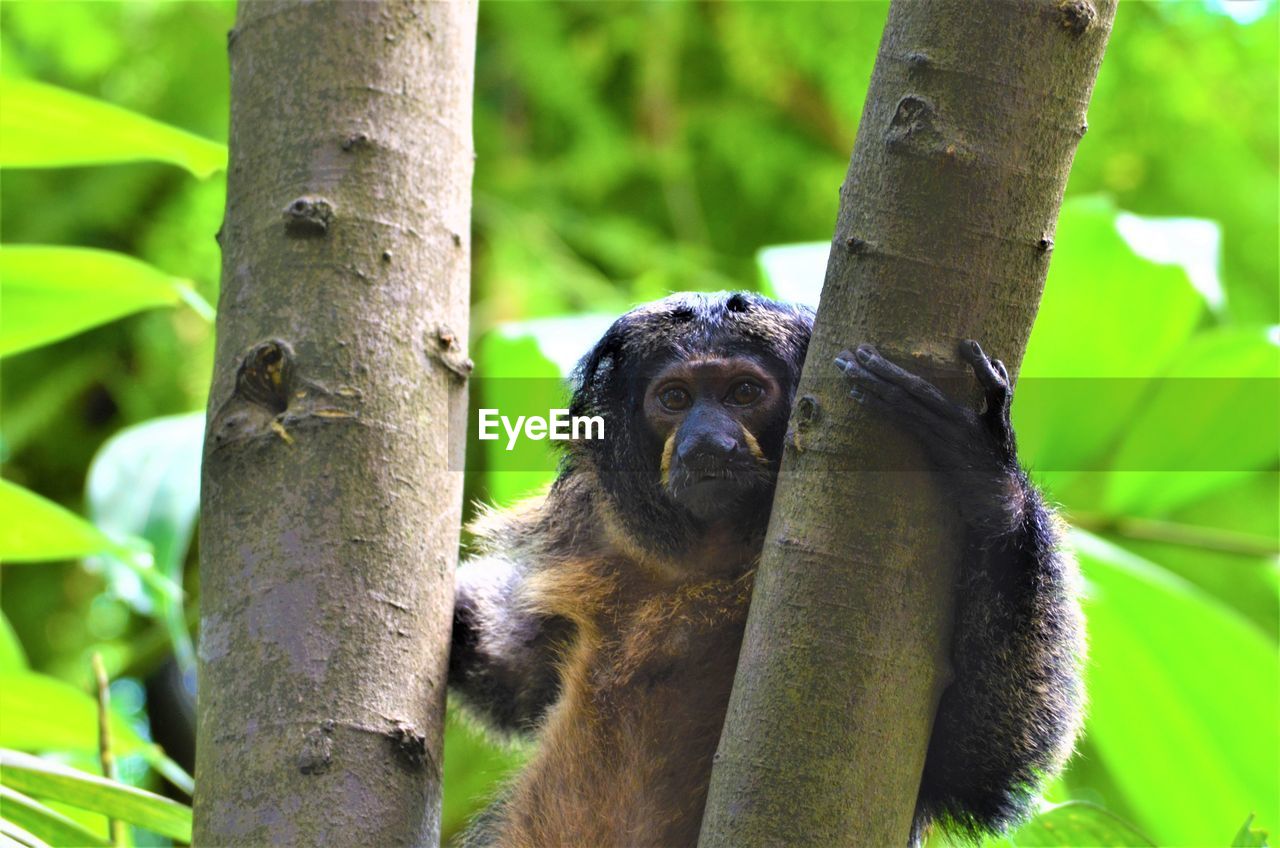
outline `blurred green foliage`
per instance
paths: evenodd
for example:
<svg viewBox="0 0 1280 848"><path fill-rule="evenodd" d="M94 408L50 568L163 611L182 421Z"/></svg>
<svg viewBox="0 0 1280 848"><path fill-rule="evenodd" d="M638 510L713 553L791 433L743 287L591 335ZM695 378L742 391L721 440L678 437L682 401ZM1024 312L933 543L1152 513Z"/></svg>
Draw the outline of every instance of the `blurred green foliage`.
<svg viewBox="0 0 1280 848"><path fill-rule="evenodd" d="M1025 363L1016 411L1025 459L1078 526L1074 538L1089 584L1091 714L1080 753L1049 795L1057 804L1002 844L1231 844L1261 844L1255 830L1280 826L1276 650L1280 618L1277 392L1280 309L1278 47L1274 2L1122 3L1069 186L1044 305ZM232 2L6 2L0 6L0 311L0 514L4 617L0 619L0 747L55 754L76 769L96 769L96 732L89 657L99 651L110 669L122 779L160 787L148 766L182 786L188 778L148 741L176 722L171 705L147 701L142 684L173 665L190 672L196 586L192 535L201 415L212 367L212 326L205 303L216 303L227 106L225 36L235 14ZM815 291L886 8L882 2L735 4L492 3L482 7L476 73L473 346L477 367L472 406L546 405L543 390L623 308L676 290L751 287L804 299ZM452 715L446 741L445 831L453 835L527 752L499 749ZM467 495L506 504L547 481L550 464L473 442L468 453ZM98 791L60 776L23 784L73 825L106 834ZM183 826L143 799L135 838L148 845ZM1262 15L1246 24L1223 13L1247 8ZM815 242L819 246L759 253L771 245Z"/></svg>

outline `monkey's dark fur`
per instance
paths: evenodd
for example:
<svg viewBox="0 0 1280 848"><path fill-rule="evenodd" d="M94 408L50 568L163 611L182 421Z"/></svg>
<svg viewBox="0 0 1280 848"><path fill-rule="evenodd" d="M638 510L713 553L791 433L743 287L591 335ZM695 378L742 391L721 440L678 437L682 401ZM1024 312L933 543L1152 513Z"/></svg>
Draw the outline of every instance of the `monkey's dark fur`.
<svg viewBox="0 0 1280 848"><path fill-rule="evenodd" d="M483 551L459 570L450 676L453 691L477 715L501 733L538 733L537 753L506 793L470 831L471 844L511 846L683 846L696 844L712 760L728 700L791 404L811 332L810 311L738 293L671 296L619 318L576 369L572 413L605 416L605 440L572 442L546 498L478 522ZM836 359L858 398L920 436L927 453L952 490L971 537L959 577L953 656L955 679L942 697L920 787L912 842L937 819L966 834L1002 829L1024 818L1042 781L1057 771L1072 749L1080 718L1082 632L1075 592L1075 565L1060 549L1055 519L1018 467L1008 415L1011 392L1003 366L970 341L960 348L984 389L986 408L981 414L950 402L931 385L892 364L867 345Z"/></svg>

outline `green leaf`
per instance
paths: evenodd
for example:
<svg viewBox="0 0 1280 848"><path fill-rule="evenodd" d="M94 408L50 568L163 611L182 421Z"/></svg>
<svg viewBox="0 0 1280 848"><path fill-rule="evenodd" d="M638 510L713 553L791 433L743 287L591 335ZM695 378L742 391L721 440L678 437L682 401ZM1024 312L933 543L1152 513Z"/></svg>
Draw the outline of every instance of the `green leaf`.
<svg viewBox="0 0 1280 848"><path fill-rule="evenodd" d="M145 161L162 161L185 168L200 179L226 167L227 155L225 146L111 104L64 89L26 79L0 78L0 100L5 104L0 113L0 167L63 167Z"/></svg>
<svg viewBox="0 0 1280 848"><path fill-rule="evenodd" d="M150 792L15 751L0 750L0 782L18 791L45 799L57 801L131 823L176 840L190 843L193 813L189 807Z"/></svg>
<svg viewBox="0 0 1280 848"><path fill-rule="evenodd" d="M176 585L181 585L184 566L199 505L200 468L205 413L197 412L154 419L126 428L107 441L93 458L85 485L88 510L94 524L114 536L133 536L145 539L152 549L157 570ZM179 662L185 668L194 668L194 653L180 604L164 594L146 590L132 572L115 565L111 570L113 589L142 613L158 612L165 622Z"/></svg>
<svg viewBox="0 0 1280 848"><path fill-rule="evenodd" d="M10 482L0 479L0 563L14 564L76 559L97 554L108 554L129 568L150 588L175 600L184 597L180 586L155 570L149 550L144 540L130 539L115 541L88 522L62 507Z"/></svg>
<svg viewBox="0 0 1280 848"><path fill-rule="evenodd" d="M1029 341L1021 372L1024 377L1115 377L1144 378L1159 375L1173 354L1183 345L1205 313L1205 301L1181 266L1155 263L1139 255L1116 228L1120 213L1108 199L1097 197L1073 198L1064 203L1055 237L1056 243L1039 315Z"/></svg>
<svg viewBox="0 0 1280 848"><path fill-rule="evenodd" d="M1027 346L1013 408L1022 459L1029 468L1056 470L1056 479L1047 480L1057 493L1074 471L1097 467L1144 399L1145 381L1160 375L1206 313L1205 301L1181 266L1156 263L1140 256L1118 231L1118 212L1109 201L1094 196L1069 200L1063 206L1055 237L1056 245L1039 314ZM1103 408L1107 415L1093 414Z"/></svg>
<svg viewBox="0 0 1280 848"><path fill-rule="evenodd" d="M1241 809L1257 809L1265 822L1280 819L1280 729L1277 725L1280 685L1273 641L1234 612L1187 582L1133 554L1080 530L1071 535L1090 588L1085 604L1091 648L1086 677L1091 706L1085 731L1141 827L1162 845L1213 845L1226 841L1221 822L1233 820Z"/></svg>
<svg viewBox="0 0 1280 848"><path fill-rule="evenodd" d="M157 568L173 580L180 579L199 505L200 469L205 415L204 411L152 419L124 429L104 443L92 460L86 482L86 499L92 523L113 535L142 537L151 544Z"/></svg>
<svg viewBox="0 0 1280 848"><path fill-rule="evenodd" d="M0 325L0 357L44 345L142 310L184 302L204 304L186 280L172 276L141 261L119 253L87 248L37 245L0 246L0 296L4 304L3 321Z"/></svg>
<svg viewBox="0 0 1280 848"><path fill-rule="evenodd" d="M4 614L0 612L0 673L7 672L23 671L29 668L25 652L9 620Z"/></svg>
<svg viewBox="0 0 1280 848"><path fill-rule="evenodd" d="M1073 801L1054 805L1047 805L1028 822L1011 835L1010 840L1019 848L1030 848L1034 846L1133 846L1156 846L1154 842L1134 826L1099 806L1088 802Z"/></svg>
<svg viewBox="0 0 1280 848"><path fill-rule="evenodd" d="M1255 829L1251 826L1255 815L1250 814L1241 826L1231 844L1231 848L1268 848L1268 832Z"/></svg>
<svg viewBox="0 0 1280 848"><path fill-rule="evenodd" d="M1153 384L1150 396L1131 416L1111 460L1119 471L1109 475L1102 499L1103 510L1112 514L1159 516L1280 462L1280 443L1276 436L1276 425L1280 418L1280 348L1272 328L1221 328L1193 336L1175 355L1163 378Z"/></svg>
<svg viewBox="0 0 1280 848"><path fill-rule="evenodd" d="M63 751L87 753L96 757L98 752L98 705L93 697L60 680L42 674L24 671L12 672L0 671L0 747L32 752ZM127 719L112 711L110 718L113 750L122 755L138 753L158 773L189 795L193 790L193 779L158 746L142 739Z"/></svg>
<svg viewBox="0 0 1280 848"><path fill-rule="evenodd" d="M0 747L29 751L82 751L96 753L98 749L98 706L95 699L66 683L43 674L21 671L0 673ZM121 755L141 751L148 747L126 719L113 712L110 718L113 748Z"/></svg>
<svg viewBox="0 0 1280 848"><path fill-rule="evenodd" d="M7 848L50 848L49 844L12 822L0 817L0 844Z"/></svg>
<svg viewBox="0 0 1280 848"><path fill-rule="evenodd" d="M175 599L183 598L182 588L154 569L148 547L144 540L133 539L113 540L93 525L62 507L8 481L0 479L0 564L16 564L76 559L97 554L109 554L129 568L154 591Z"/></svg>
<svg viewBox="0 0 1280 848"><path fill-rule="evenodd" d="M0 798L4 819L27 831L50 846L73 848L85 848L89 846L107 846L110 842L94 834L69 818L53 810L33 799L5 785L0 785ZM0 780L8 776L0 772Z"/></svg>
<svg viewBox="0 0 1280 848"><path fill-rule="evenodd" d="M167 756L159 745L152 744L145 747L142 752L142 756L152 768L174 786L190 796L194 794L194 778L179 764Z"/></svg>
<svg viewBox="0 0 1280 848"><path fill-rule="evenodd" d="M1116 229L1126 243L1138 256L1159 264L1176 265L1182 269L1191 285L1198 291L1212 309L1221 310L1224 304L1225 293L1220 277L1222 228L1217 222L1204 219L1180 217L1148 217L1120 211L1115 220Z"/></svg>
<svg viewBox="0 0 1280 848"><path fill-rule="evenodd" d="M7 564L56 560L76 559L96 553L113 550L119 546L90 523L55 503L8 481L0 479L0 561Z"/></svg>

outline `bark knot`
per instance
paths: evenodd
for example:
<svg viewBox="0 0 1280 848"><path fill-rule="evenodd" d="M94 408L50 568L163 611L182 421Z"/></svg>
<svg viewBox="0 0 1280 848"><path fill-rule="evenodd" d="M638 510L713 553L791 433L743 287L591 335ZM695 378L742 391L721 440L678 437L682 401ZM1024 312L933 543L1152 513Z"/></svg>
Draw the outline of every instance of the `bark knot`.
<svg viewBox="0 0 1280 848"><path fill-rule="evenodd" d="M803 429L808 429L820 418L820 408L818 400L814 396L806 394L800 397L796 405L796 416L797 424Z"/></svg>
<svg viewBox="0 0 1280 848"><path fill-rule="evenodd" d="M321 237L327 235L335 217L334 207L329 201L321 197L302 196L292 201L283 210L286 232L289 236L297 238L310 237Z"/></svg>
<svg viewBox="0 0 1280 848"><path fill-rule="evenodd" d="M806 448L804 437L821 416L821 407L816 397L807 394L802 396L796 401L794 413L794 425L790 427L786 435L786 442L798 453L803 453Z"/></svg>
<svg viewBox="0 0 1280 848"><path fill-rule="evenodd" d="M290 343L280 339L270 339L255 345L240 361L232 393L215 414L211 426L211 438L215 449L231 443L262 436L274 436L288 445L294 442L293 429L302 422L328 419L353 419L359 417L356 407L362 399L362 392L347 385L332 390L299 374L297 360Z"/></svg>
<svg viewBox="0 0 1280 848"><path fill-rule="evenodd" d="M256 345L244 358L237 372L235 392L249 402L258 404L277 414L284 411L288 405L288 390L292 382L294 356L291 346L285 341L274 339Z"/></svg>
<svg viewBox="0 0 1280 848"><path fill-rule="evenodd" d="M920 51L914 51L907 54L905 58L908 65L911 70L921 70L926 68L932 64L932 61L928 54Z"/></svg>
<svg viewBox="0 0 1280 848"><path fill-rule="evenodd" d="M1081 36L1093 25L1097 18L1097 12L1093 5L1087 0L1059 0L1057 8L1062 27L1075 37Z"/></svg>
<svg viewBox="0 0 1280 848"><path fill-rule="evenodd" d="M300 773L308 775L319 775L328 771L332 762L332 736L335 724L332 720L327 720L305 733L302 749L297 758L297 763Z"/></svg>
<svg viewBox="0 0 1280 848"><path fill-rule="evenodd" d="M427 356L437 359L454 375L459 379L465 381L474 369L474 363L466 354L458 341L455 333L445 325L439 325L434 333L433 340L429 339L427 345Z"/></svg>
<svg viewBox="0 0 1280 848"><path fill-rule="evenodd" d="M937 124L937 114L933 103L926 98L913 94L908 94L899 101L886 133L886 142L892 147L908 147L924 151L937 147L941 137Z"/></svg>
<svg viewBox="0 0 1280 848"><path fill-rule="evenodd" d="M357 132L345 138L341 145L341 149L345 152L352 152L372 146L372 142L370 136L364 132Z"/></svg>

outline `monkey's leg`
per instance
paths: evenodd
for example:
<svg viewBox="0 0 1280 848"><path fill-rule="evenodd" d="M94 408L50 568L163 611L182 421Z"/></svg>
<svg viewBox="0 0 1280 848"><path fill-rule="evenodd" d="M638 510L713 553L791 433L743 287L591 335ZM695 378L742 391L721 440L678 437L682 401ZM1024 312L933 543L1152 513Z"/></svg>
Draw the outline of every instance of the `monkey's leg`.
<svg viewBox="0 0 1280 848"><path fill-rule="evenodd" d="M919 796L915 838L930 820L939 818L970 832L1001 829L1025 817L1044 778L1057 771L1069 753L1079 727L1083 693L1078 669L1083 646L1074 561L1061 550L1055 518L1019 468L1009 416L1011 393L1007 373L999 360L989 360L975 342L965 342L961 349L984 390L986 409L980 414L952 402L926 381L888 362L868 345L838 358L860 401L878 407L920 438L931 460L943 474L970 532L959 574L953 651L954 681L943 694L930 743Z"/></svg>
<svg viewBox="0 0 1280 848"><path fill-rule="evenodd" d="M525 608L519 594L524 575L518 566L497 556L464 562L458 572L449 672L449 685L471 711L501 733L531 732L560 694L560 681L555 665L561 649L571 635L569 623L561 619L535 615Z"/></svg>

